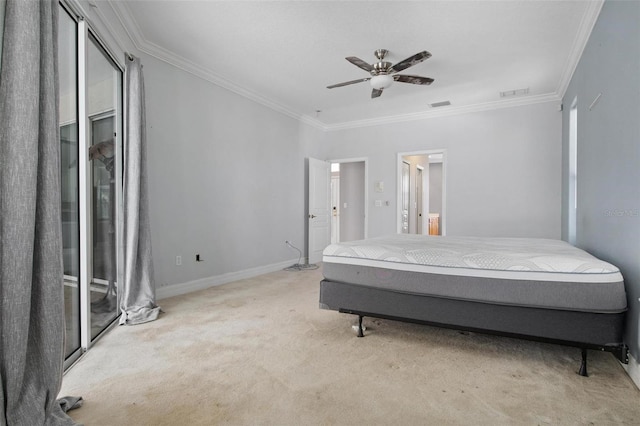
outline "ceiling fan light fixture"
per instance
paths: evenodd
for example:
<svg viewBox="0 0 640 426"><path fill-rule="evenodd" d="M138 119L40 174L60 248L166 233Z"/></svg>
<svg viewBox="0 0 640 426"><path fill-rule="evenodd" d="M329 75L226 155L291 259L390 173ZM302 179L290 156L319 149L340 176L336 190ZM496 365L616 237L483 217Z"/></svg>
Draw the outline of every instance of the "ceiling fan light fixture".
<svg viewBox="0 0 640 426"><path fill-rule="evenodd" d="M378 90L383 89L390 87L393 82L394 81L393 76L386 74L383 74L374 76L370 79L370 83L373 88Z"/></svg>
<svg viewBox="0 0 640 426"><path fill-rule="evenodd" d="M416 85L428 85L435 81L431 78L413 75L395 74L397 72L401 71L418 64L429 58L431 54L425 50L395 64L383 60L388 52L382 48L374 52L378 62L370 64L359 58L354 56L350 56L345 58L350 63L369 73L371 77L357 79L327 86L330 89L368 81L372 87L371 98L378 98L383 92L383 90L391 86L394 81Z"/></svg>

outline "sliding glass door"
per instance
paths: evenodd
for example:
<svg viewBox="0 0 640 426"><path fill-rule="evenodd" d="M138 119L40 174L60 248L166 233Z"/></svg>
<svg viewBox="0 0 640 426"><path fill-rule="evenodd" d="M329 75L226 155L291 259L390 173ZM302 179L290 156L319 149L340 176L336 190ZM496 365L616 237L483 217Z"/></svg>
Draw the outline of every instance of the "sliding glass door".
<svg viewBox="0 0 640 426"><path fill-rule="evenodd" d="M66 367L70 364L118 318L118 237L118 220L121 196L122 156L122 70L84 20L61 3L59 18L60 127L62 193L61 197L64 258L64 283L66 330Z"/></svg>
<svg viewBox="0 0 640 426"><path fill-rule="evenodd" d="M79 175L78 160L79 146L77 112L77 22L62 8L59 14L59 78L60 100L61 201L62 215L65 317L66 323L65 357L69 358L75 353L79 353L81 346L80 321L80 290L79 286L80 268L79 233Z"/></svg>
<svg viewBox="0 0 640 426"><path fill-rule="evenodd" d="M122 73L95 38L90 33L87 48L87 97L88 141L89 145L90 203L92 244L91 249L92 253L91 308L91 339L93 339L117 318L117 286L116 193L116 146L119 134L117 117L122 91Z"/></svg>

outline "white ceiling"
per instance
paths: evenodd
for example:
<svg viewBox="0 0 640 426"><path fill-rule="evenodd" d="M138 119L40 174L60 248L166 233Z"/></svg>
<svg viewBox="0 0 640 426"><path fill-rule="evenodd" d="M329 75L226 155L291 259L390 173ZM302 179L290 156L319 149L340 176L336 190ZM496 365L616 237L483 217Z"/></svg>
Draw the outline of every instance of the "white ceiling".
<svg viewBox="0 0 640 426"><path fill-rule="evenodd" d="M129 0L97 3L97 7L112 7L138 49L284 113L327 129L340 128L444 114L555 100L562 96L601 8L602 1L308 1L152 1ZM396 83L376 99L370 99L371 89L368 82L327 90L328 85L366 77L368 73L345 60L346 56L356 56L371 64L376 61L373 52L381 47L390 51L386 59L394 64L425 49L434 56L400 73L435 78L431 86ZM528 95L500 98L500 92L528 88ZM432 109L428 104L450 100L451 106Z"/></svg>

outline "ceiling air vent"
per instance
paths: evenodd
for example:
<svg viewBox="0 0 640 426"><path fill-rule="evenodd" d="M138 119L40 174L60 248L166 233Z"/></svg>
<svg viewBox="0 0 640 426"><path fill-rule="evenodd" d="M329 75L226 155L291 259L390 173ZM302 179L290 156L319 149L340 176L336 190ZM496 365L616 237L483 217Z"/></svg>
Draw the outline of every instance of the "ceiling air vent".
<svg viewBox="0 0 640 426"><path fill-rule="evenodd" d="M524 89L519 89L504 91L500 92L500 97L503 98L517 96L527 95L529 92L529 88L522 88Z"/></svg>
<svg viewBox="0 0 640 426"><path fill-rule="evenodd" d="M447 106L451 105L451 102L449 101L441 101L443 102L439 102L428 104L433 108Z"/></svg>

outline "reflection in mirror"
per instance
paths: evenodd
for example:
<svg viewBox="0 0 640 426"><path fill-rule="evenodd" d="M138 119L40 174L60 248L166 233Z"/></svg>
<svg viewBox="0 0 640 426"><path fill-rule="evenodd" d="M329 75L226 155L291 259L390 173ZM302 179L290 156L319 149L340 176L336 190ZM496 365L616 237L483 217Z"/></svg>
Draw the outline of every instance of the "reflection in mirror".
<svg viewBox="0 0 640 426"><path fill-rule="evenodd" d="M426 152L399 154L399 187L398 200L398 233L432 235L443 235L444 211L444 151L430 151Z"/></svg>

